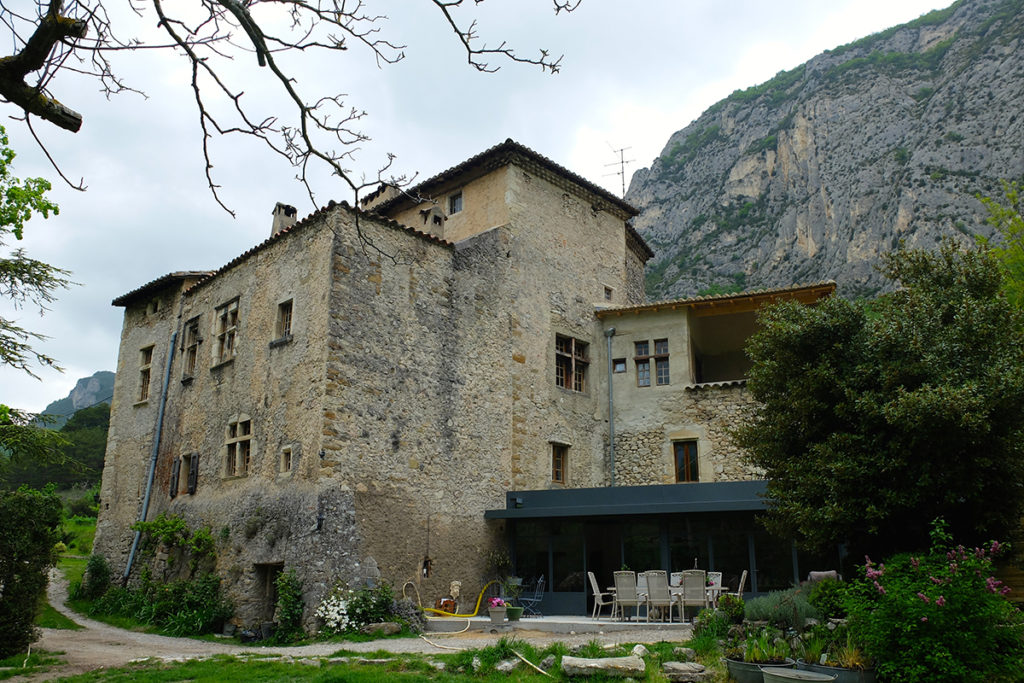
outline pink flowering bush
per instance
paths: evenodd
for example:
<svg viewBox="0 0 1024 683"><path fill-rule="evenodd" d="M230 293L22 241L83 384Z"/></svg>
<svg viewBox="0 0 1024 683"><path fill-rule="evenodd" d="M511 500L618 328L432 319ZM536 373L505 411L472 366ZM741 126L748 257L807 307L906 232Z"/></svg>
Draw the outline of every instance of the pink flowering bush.
<svg viewBox="0 0 1024 683"><path fill-rule="evenodd" d="M875 661L879 679L895 683L915 681L1007 681L1024 679L1024 623L1019 612L1004 598L1009 589L992 576L992 560L1006 548L996 541L983 548L970 549L954 545L943 520L935 520L931 530L932 548L927 554L897 554L881 564L865 557L864 574L848 591L846 598L851 636Z"/></svg>
<svg viewBox="0 0 1024 683"><path fill-rule="evenodd" d="M492 608L502 607L506 607L506 602L499 597L492 597L488 599L488 606Z"/></svg>

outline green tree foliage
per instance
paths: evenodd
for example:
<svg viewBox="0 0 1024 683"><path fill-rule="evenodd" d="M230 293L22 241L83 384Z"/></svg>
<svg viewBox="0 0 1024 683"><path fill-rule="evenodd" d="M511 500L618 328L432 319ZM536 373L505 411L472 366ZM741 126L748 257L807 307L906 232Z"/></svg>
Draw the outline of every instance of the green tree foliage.
<svg viewBox="0 0 1024 683"><path fill-rule="evenodd" d="M55 562L54 546L59 538L58 528L61 520L61 501L51 492L42 492L23 489L13 492L0 492L0 588L0 659L22 651L35 639L33 623L40 598L47 584L47 571Z"/></svg>
<svg viewBox="0 0 1024 683"><path fill-rule="evenodd" d="M989 213L988 222L996 228L999 238L991 243L980 237L979 241L991 247L992 252L1000 262L1004 269L1006 278L1004 289L1009 299L1019 308L1024 308L1024 187L1021 183L1003 181L1004 201L999 201L984 197L978 197Z"/></svg>
<svg viewBox="0 0 1024 683"><path fill-rule="evenodd" d="M109 404L101 404L77 411L57 433L65 440L59 452L40 458L23 459L10 467L0 480L5 482L7 487L12 489L22 485L40 488L52 482L60 491L76 487L89 488L99 483L103 466L109 422ZM32 436L48 438L46 434L35 434L35 429Z"/></svg>
<svg viewBox="0 0 1024 683"><path fill-rule="evenodd" d="M747 349L753 361L749 387L759 404L749 424L737 430L738 442L747 449L750 463L765 470L770 501L766 524L771 531L813 548L848 541L855 552L883 553L927 547L929 522L939 516L949 519L957 536L975 544L992 537L1001 537L1020 520L1024 489L1024 314L999 293L1004 279L995 257L983 247L966 251L947 241L937 253L901 250L884 257L883 273L900 284L900 289L872 303L870 317L864 305L834 298L812 307L787 302L768 309L760 316L761 330L751 338Z"/></svg>

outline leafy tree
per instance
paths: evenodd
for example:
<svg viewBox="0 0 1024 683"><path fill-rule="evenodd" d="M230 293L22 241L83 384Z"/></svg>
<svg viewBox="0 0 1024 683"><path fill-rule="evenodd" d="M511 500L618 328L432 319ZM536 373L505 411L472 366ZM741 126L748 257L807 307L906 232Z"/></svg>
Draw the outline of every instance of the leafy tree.
<svg viewBox="0 0 1024 683"><path fill-rule="evenodd" d="M776 534L795 537L802 545L821 548L846 540L856 552L884 553L927 547L929 520L944 516L958 537L975 544L1004 535L1019 521L1024 500L1024 336L1024 315L1001 295L1003 275L994 256L983 247L966 251L946 241L937 253L902 249L885 257L882 271L901 288L872 303L870 316L865 305L834 298L812 307L787 302L767 309L760 317L761 329L747 345L753 361L749 387L759 404L749 424L737 430L737 441L747 449L749 461L765 471L770 502L765 524Z"/></svg>
<svg viewBox="0 0 1024 683"><path fill-rule="evenodd" d="M1003 181L1004 202L985 197L978 197L989 212L988 222L995 227L1000 239L992 242L980 237L979 241L991 247L992 252L1003 266L1006 277L1004 289L1009 299L1019 308L1024 308L1024 187L1021 183Z"/></svg>
<svg viewBox="0 0 1024 683"><path fill-rule="evenodd" d="M39 488L51 483L61 490L81 486L87 488L99 483L103 467L109 423L110 406L105 403L78 410L59 431L59 435L65 440L52 445L60 448L59 454L55 452L32 458L20 458L20 462L11 466L6 473L0 472L0 481L5 481L8 488L16 488L23 485ZM40 439L47 435L32 434ZM0 434L4 428L0 425Z"/></svg>
<svg viewBox="0 0 1024 683"><path fill-rule="evenodd" d="M54 547L59 537L58 531L62 507L59 499L51 492L42 492L23 489L16 492L0 493L0 605L0 659L21 651L36 638L33 623L39 601L47 583L47 571L55 562Z"/></svg>
<svg viewBox="0 0 1024 683"><path fill-rule="evenodd" d="M310 165L324 165L355 192L380 180L360 180L346 168L354 151L368 138L357 127L365 113L350 105L345 94L308 91L304 68L343 70L342 56L361 51L377 68L404 60L406 47L387 39L386 16L377 13L375 1L225 0L134 3L129 10L157 29L126 37L127 18L102 0L39 0L25 9L0 3L0 32L6 39L11 53L0 60L0 97L18 107L27 119L34 117L76 133L84 118L53 94L69 78L93 78L106 95L140 91L119 77L110 58L119 52L163 50L184 59L198 116L199 136L209 188L217 199L209 142L216 136L242 136L260 141L296 167L303 183ZM464 15L484 0L432 0L442 20L463 47L470 67L486 72L498 70L488 61L494 58L535 65L554 74L562 61L541 49L536 57L523 57L504 42L489 45L480 38L476 21ZM282 106L265 112L244 91L257 89L256 82L276 91ZM580 0L551 0L555 13L574 11Z"/></svg>

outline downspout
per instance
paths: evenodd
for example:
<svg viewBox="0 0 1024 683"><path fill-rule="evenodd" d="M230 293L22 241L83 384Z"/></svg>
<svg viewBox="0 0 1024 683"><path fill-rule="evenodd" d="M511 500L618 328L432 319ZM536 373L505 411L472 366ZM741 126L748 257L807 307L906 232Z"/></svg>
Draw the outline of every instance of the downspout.
<svg viewBox="0 0 1024 683"><path fill-rule="evenodd" d="M145 522L148 513L162 433L162 425L164 416L173 359L176 351L176 341L178 333L177 325L172 332L170 341L158 409L156 425L144 498L138 521ZM136 530L124 573L122 579L122 584L126 586L140 540L142 530ZM183 299L179 306L178 324L180 324L183 307Z"/></svg>
<svg viewBox="0 0 1024 683"><path fill-rule="evenodd" d="M615 476L614 413L613 390L612 380L613 376L612 338L617 330L613 327L604 331L607 343L607 363L608 404L609 424L609 447L610 469L610 478L611 486L615 486L616 477Z"/></svg>

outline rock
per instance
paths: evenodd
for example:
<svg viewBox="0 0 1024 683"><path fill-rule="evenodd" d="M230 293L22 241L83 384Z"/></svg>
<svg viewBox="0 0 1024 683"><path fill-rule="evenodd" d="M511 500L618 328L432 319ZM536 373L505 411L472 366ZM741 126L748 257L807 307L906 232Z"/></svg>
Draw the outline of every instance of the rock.
<svg viewBox="0 0 1024 683"><path fill-rule="evenodd" d="M478 672L483 664L478 656L474 656L471 663L472 668L474 672Z"/></svg>
<svg viewBox="0 0 1024 683"><path fill-rule="evenodd" d="M519 664L519 660L504 660L495 665L495 670L498 672L508 674L515 670Z"/></svg>
<svg viewBox="0 0 1024 683"><path fill-rule="evenodd" d="M643 675L646 669L644 660L636 656L601 658L581 658L566 655L562 660L562 672L569 676L588 676L601 673L607 676L627 677L637 675Z"/></svg>
<svg viewBox="0 0 1024 683"><path fill-rule="evenodd" d="M370 635L393 635L399 633L401 630L401 625L394 622L380 622L378 623L368 624L362 627L361 632Z"/></svg>
<svg viewBox="0 0 1024 683"><path fill-rule="evenodd" d="M547 671L554 667L556 659L554 655L547 655L540 663L538 667L546 671Z"/></svg>
<svg viewBox="0 0 1024 683"><path fill-rule="evenodd" d="M643 657L649 655L649 650L642 644L636 644L631 651L632 655L639 657Z"/></svg>
<svg viewBox="0 0 1024 683"><path fill-rule="evenodd" d="M704 666L695 662L665 662L662 667L662 672L669 681L689 683L699 683L712 680L714 675L713 672L708 672Z"/></svg>
<svg viewBox="0 0 1024 683"><path fill-rule="evenodd" d="M693 648L685 647L677 647L673 649L673 654L678 657L681 657L683 662L691 662L696 660L696 653Z"/></svg>

